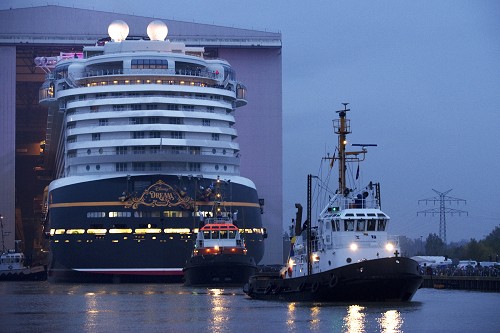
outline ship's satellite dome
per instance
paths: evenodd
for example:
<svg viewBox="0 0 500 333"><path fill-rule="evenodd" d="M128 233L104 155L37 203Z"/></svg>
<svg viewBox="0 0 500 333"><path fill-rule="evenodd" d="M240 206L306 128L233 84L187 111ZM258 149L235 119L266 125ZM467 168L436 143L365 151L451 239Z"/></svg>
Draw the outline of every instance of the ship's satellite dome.
<svg viewBox="0 0 500 333"><path fill-rule="evenodd" d="M116 42L120 42L126 39L129 33L129 27L126 22L125 22L121 20L115 20L109 25L108 29L108 33L112 40Z"/></svg>
<svg viewBox="0 0 500 333"><path fill-rule="evenodd" d="M159 20L155 20L151 22L150 22L147 28L147 33L150 39L151 40L160 41L164 41L166 38L168 34L168 29L167 25L163 22Z"/></svg>

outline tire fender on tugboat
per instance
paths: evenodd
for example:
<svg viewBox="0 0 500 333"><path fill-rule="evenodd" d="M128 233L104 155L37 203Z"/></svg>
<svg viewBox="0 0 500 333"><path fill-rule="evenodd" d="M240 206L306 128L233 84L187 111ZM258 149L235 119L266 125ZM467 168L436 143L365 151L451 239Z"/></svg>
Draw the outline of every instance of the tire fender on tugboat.
<svg viewBox="0 0 500 333"><path fill-rule="evenodd" d="M329 287L332 288L336 286L338 282L338 278L334 275L333 274L329 281Z"/></svg>
<svg viewBox="0 0 500 333"><path fill-rule="evenodd" d="M318 281L314 281L316 282L313 282L311 289L312 292L315 293L318 291L320 284Z"/></svg>

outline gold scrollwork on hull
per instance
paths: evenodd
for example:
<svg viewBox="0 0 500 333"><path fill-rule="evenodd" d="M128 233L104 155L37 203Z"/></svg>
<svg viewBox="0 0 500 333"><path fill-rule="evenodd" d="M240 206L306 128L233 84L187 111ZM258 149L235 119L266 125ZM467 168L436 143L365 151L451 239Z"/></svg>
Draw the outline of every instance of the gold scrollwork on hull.
<svg viewBox="0 0 500 333"><path fill-rule="evenodd" d="M194 209L194 200L183 192L175 189L161 180L158 180L156 183L150 186L144 191L140 197L132 197L127 201L125 203L125 208L130 208L137 209L139 205L143 205L153 207L181 207L185 209Z"/></svg>

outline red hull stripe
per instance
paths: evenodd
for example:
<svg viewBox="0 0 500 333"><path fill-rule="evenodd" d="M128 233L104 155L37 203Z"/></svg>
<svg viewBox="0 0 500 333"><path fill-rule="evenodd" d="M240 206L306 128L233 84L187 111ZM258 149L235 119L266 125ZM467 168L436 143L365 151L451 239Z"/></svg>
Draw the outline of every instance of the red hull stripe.
<svg viewBox="0 0 500 333"><path fill-rule="evenodd" d="M73 269L80 272L103 274L108 274L131 275L149 275L164 276L168 276L183 275L182 268L164 269L108 269L92 268L87 269Z"/></svg>

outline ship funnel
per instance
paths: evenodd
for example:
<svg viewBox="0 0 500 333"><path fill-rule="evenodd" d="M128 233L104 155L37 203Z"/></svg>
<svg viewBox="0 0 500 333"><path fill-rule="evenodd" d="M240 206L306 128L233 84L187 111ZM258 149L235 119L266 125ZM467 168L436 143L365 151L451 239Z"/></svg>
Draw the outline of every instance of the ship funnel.
<svg viewBox="0 0 500 333"><path fill-rule="evenodd" d="M302 208L301 204L297 203L295 205L296 209L297 207L296 217L295 232L295 236L299 236L301 234L302 228Z"/></svg>

